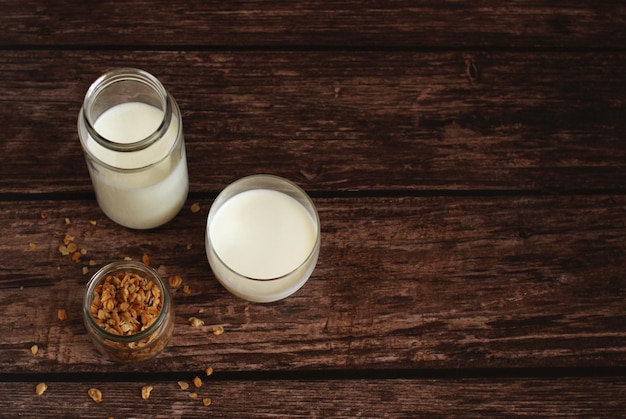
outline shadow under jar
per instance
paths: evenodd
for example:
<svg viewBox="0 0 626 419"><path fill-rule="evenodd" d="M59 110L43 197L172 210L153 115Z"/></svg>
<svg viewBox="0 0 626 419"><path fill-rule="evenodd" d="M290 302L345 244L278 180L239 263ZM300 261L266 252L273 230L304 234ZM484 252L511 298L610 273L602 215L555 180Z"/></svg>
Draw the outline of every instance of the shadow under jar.
<svg viewBox="0 0 626 419"><path fill-rule="evenodd" d="M131 261L118 261L107 265L94 274L87 285L83 303L83 316L86 329L97 350L111 360L122 363L140 362L155 357L165 348L173 333L174 321L171 297L166 284L155 270L142 263Z"/></svg>

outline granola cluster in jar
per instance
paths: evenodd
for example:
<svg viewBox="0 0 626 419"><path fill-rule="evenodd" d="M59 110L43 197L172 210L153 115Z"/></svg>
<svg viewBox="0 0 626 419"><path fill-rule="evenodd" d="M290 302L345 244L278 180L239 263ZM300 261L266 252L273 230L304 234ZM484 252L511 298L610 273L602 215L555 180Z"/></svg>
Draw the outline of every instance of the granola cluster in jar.
<svg viewBox="0 0 626 419"><path fill-rule="evenodd" d="M112 360L119 362L135 362L152 358L163 350L172 334L174 322L170 296L167 287L156 271L143 263L131 261L121 261L112 263L97 271L88 283L83 306L83 313L85 324L91 338L98 350Z"/></svg>

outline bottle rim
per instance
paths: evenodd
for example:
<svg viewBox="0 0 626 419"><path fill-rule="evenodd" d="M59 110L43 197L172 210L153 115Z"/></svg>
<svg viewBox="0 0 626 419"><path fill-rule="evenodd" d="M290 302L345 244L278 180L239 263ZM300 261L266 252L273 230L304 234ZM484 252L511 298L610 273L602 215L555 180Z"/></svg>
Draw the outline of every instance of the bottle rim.
<svg viewBox="0 0 626 419"><path fill-rule="evenodd" d="M160 81L153 75L143 70L135 68L119 68L110 71L102 75L92 83L85 96L80 112L80 118L83 123L88 134L95 141L102 146L113 151L124 152L132 152L142 150L149 147L162 137L166 133L169 128L173 110L173 105L170 96ZM103 136L96 130L94 125L95 121L90 117L92 108L101 92L118 82L136 82L148 86L157 93L162 103L163 109L163 119L155 131L148 136L138 141L127 143L121 143L110 140Z"/></svg>

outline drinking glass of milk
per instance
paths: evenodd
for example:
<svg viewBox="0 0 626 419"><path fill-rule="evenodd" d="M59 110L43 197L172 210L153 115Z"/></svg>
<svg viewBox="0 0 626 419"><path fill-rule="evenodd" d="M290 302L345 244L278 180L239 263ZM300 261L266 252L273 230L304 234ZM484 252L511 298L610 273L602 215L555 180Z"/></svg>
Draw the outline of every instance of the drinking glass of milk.
<svg viewBox="0 0 626 419"><path fill-rule="evenodd" d="M310 276L316 265L320 248L320 221L315 205L307 194L297 185L285 179L270 175L253 175L238 180L226 187L218 196L212 205L208 215L205 242L208 261L219 282L234 295L253 302L270 302L282 299L292 294L302 287Z"/></svg>
<svg viewBox="0 0 626 419"><path fill-rule="evenodd" d="M189 190L186 156L180 111L175 100L154 76L142 70L130 68L120 68L104 74L93 83L87 92L78 119L78 132L99 206L107 216L120 225L135 229L147 229L157 227L171 220L183 206Z"/></svg>

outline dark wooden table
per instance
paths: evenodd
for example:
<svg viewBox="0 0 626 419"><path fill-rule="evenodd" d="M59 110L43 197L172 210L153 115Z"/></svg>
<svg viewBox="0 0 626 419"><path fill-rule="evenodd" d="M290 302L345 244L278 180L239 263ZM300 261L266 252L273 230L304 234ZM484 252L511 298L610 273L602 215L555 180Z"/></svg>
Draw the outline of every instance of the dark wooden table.
<svg viewBox="0 0 626 419"><path fill-rule="evenodd" d="M0 4L0 417L208 417L621 416L626 409L626 6L620 1L298 1L5 1ZM87 88L103 72L122 65L142 68L157 76L177 100L183 112L191 191L184 210L168 225L149 231L130 231L106 219L96 202L76 132L77 115ZM294 295L277 303L255 304L233 297L216 281L206 261L203 239L207 212L217 194L232 181L254 173L271 173L294 180L314 198L323 224L320 260L309 282ZM139 260L145 255L166 275L179 274L192 292L174 292L176 330L170 344L157 359L138 365L119 365L102 360L89 341L80 314L84 284L100 265L126 257ZM88 253L77 263L57 250L67 233ZM201 376L204 386L182 391L176 381L190 381ZM97 405L87 395L89 387L101 389L105 401ZM190 327L188 317L202 317L205 327ZM149 400L141 400L141 387L154 387ZM42 396L34 391L40 381L49 386ZM65 308L67 320L56 317Z"/></svg>

